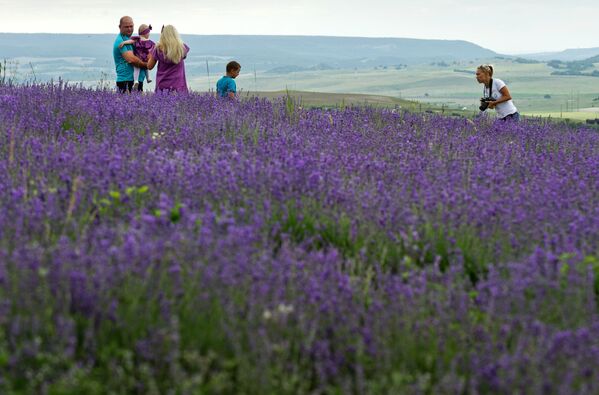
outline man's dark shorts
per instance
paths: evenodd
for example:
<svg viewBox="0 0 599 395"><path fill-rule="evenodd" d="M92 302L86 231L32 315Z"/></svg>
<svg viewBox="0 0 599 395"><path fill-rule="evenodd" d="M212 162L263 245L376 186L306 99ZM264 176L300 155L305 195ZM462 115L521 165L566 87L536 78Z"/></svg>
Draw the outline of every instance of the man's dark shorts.
<svg viewBox="0 0 599 395"><path fill-rule="evenodd" d="M122 93L132 92L133 87L135 82L131 81L119 81L121 82L116 82L117 87L119 92ZM137 91L143 91L143 82L139 82L138 84Z"/></svg>

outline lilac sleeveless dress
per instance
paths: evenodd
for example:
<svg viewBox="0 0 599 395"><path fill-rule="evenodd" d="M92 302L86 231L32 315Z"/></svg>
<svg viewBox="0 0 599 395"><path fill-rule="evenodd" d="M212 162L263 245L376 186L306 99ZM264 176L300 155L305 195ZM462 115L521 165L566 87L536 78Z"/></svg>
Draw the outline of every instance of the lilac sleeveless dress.
<svg viewBox="0 0 599 395"><path fill-rule="evenodd" d="M156 44L151 40L142 40L139 36L135 36L130 38L135 41L134 46L134 54L143 61L147 62L149 55L154 48Z"/></svg>

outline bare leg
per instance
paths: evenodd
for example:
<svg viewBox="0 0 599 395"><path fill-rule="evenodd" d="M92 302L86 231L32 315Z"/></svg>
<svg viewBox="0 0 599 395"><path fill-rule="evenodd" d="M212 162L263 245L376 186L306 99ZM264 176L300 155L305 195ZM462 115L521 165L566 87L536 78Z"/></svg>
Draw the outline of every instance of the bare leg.
<svg viewBox="0 0 599 395"><path fill-rule="evenodd" d="M134 81L133 90L138 91L139 89L139 80L140 70L139 68L134 66Z"/></svg>
<svg viewBox="0 0 599 395"><path fill-rule="evenodd" d="M137 67L134 67L134 82L138 82L139 81L139 77L141 69Z"/></svg>

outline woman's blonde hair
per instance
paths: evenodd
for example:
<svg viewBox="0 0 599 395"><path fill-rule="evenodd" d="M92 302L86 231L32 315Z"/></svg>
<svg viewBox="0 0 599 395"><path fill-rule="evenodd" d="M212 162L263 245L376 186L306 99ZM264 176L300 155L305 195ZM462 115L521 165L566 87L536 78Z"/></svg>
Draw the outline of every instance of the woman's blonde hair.
<svg viewBox="0 0 599 395"><path fill-rule="evenodd" d="M178 64L182 60L185 55L184 48L184 44L180 37L178 32L174 26L170 25L165 25L162 30L159 42L157 43L157 47L164 55L167 59L173 63Z"/></svg>
<svg viewBox="0 0 599 395"><path fill-rule="evenodd" d="M493 75L493 71L494 73L493 66L489 64L486 64L478 66L477 70L480 70L484 72L490 76L491 78Z"/></svg>

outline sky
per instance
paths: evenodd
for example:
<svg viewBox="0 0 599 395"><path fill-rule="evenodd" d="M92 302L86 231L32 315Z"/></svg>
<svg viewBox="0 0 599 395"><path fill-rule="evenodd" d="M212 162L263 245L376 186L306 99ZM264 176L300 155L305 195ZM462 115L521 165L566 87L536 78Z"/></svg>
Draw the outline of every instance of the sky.
<svg viewBox="0 0 599 395"><path fill-rule="evenodd" d="M135 24L150 23L157 27L166 24L173 24L183 34L313 35L336 36L393 37L434 39L466 40L503 54L514 54L563 50L569 48L599 47L599 35L596 29L599 12L599 0L507 0L497 1L429 0L228 0L215 1L211 0L127 1L117 0L0 0L0 32L39 33L118 33L118 19L123 15L132 15Z"/></svg>

